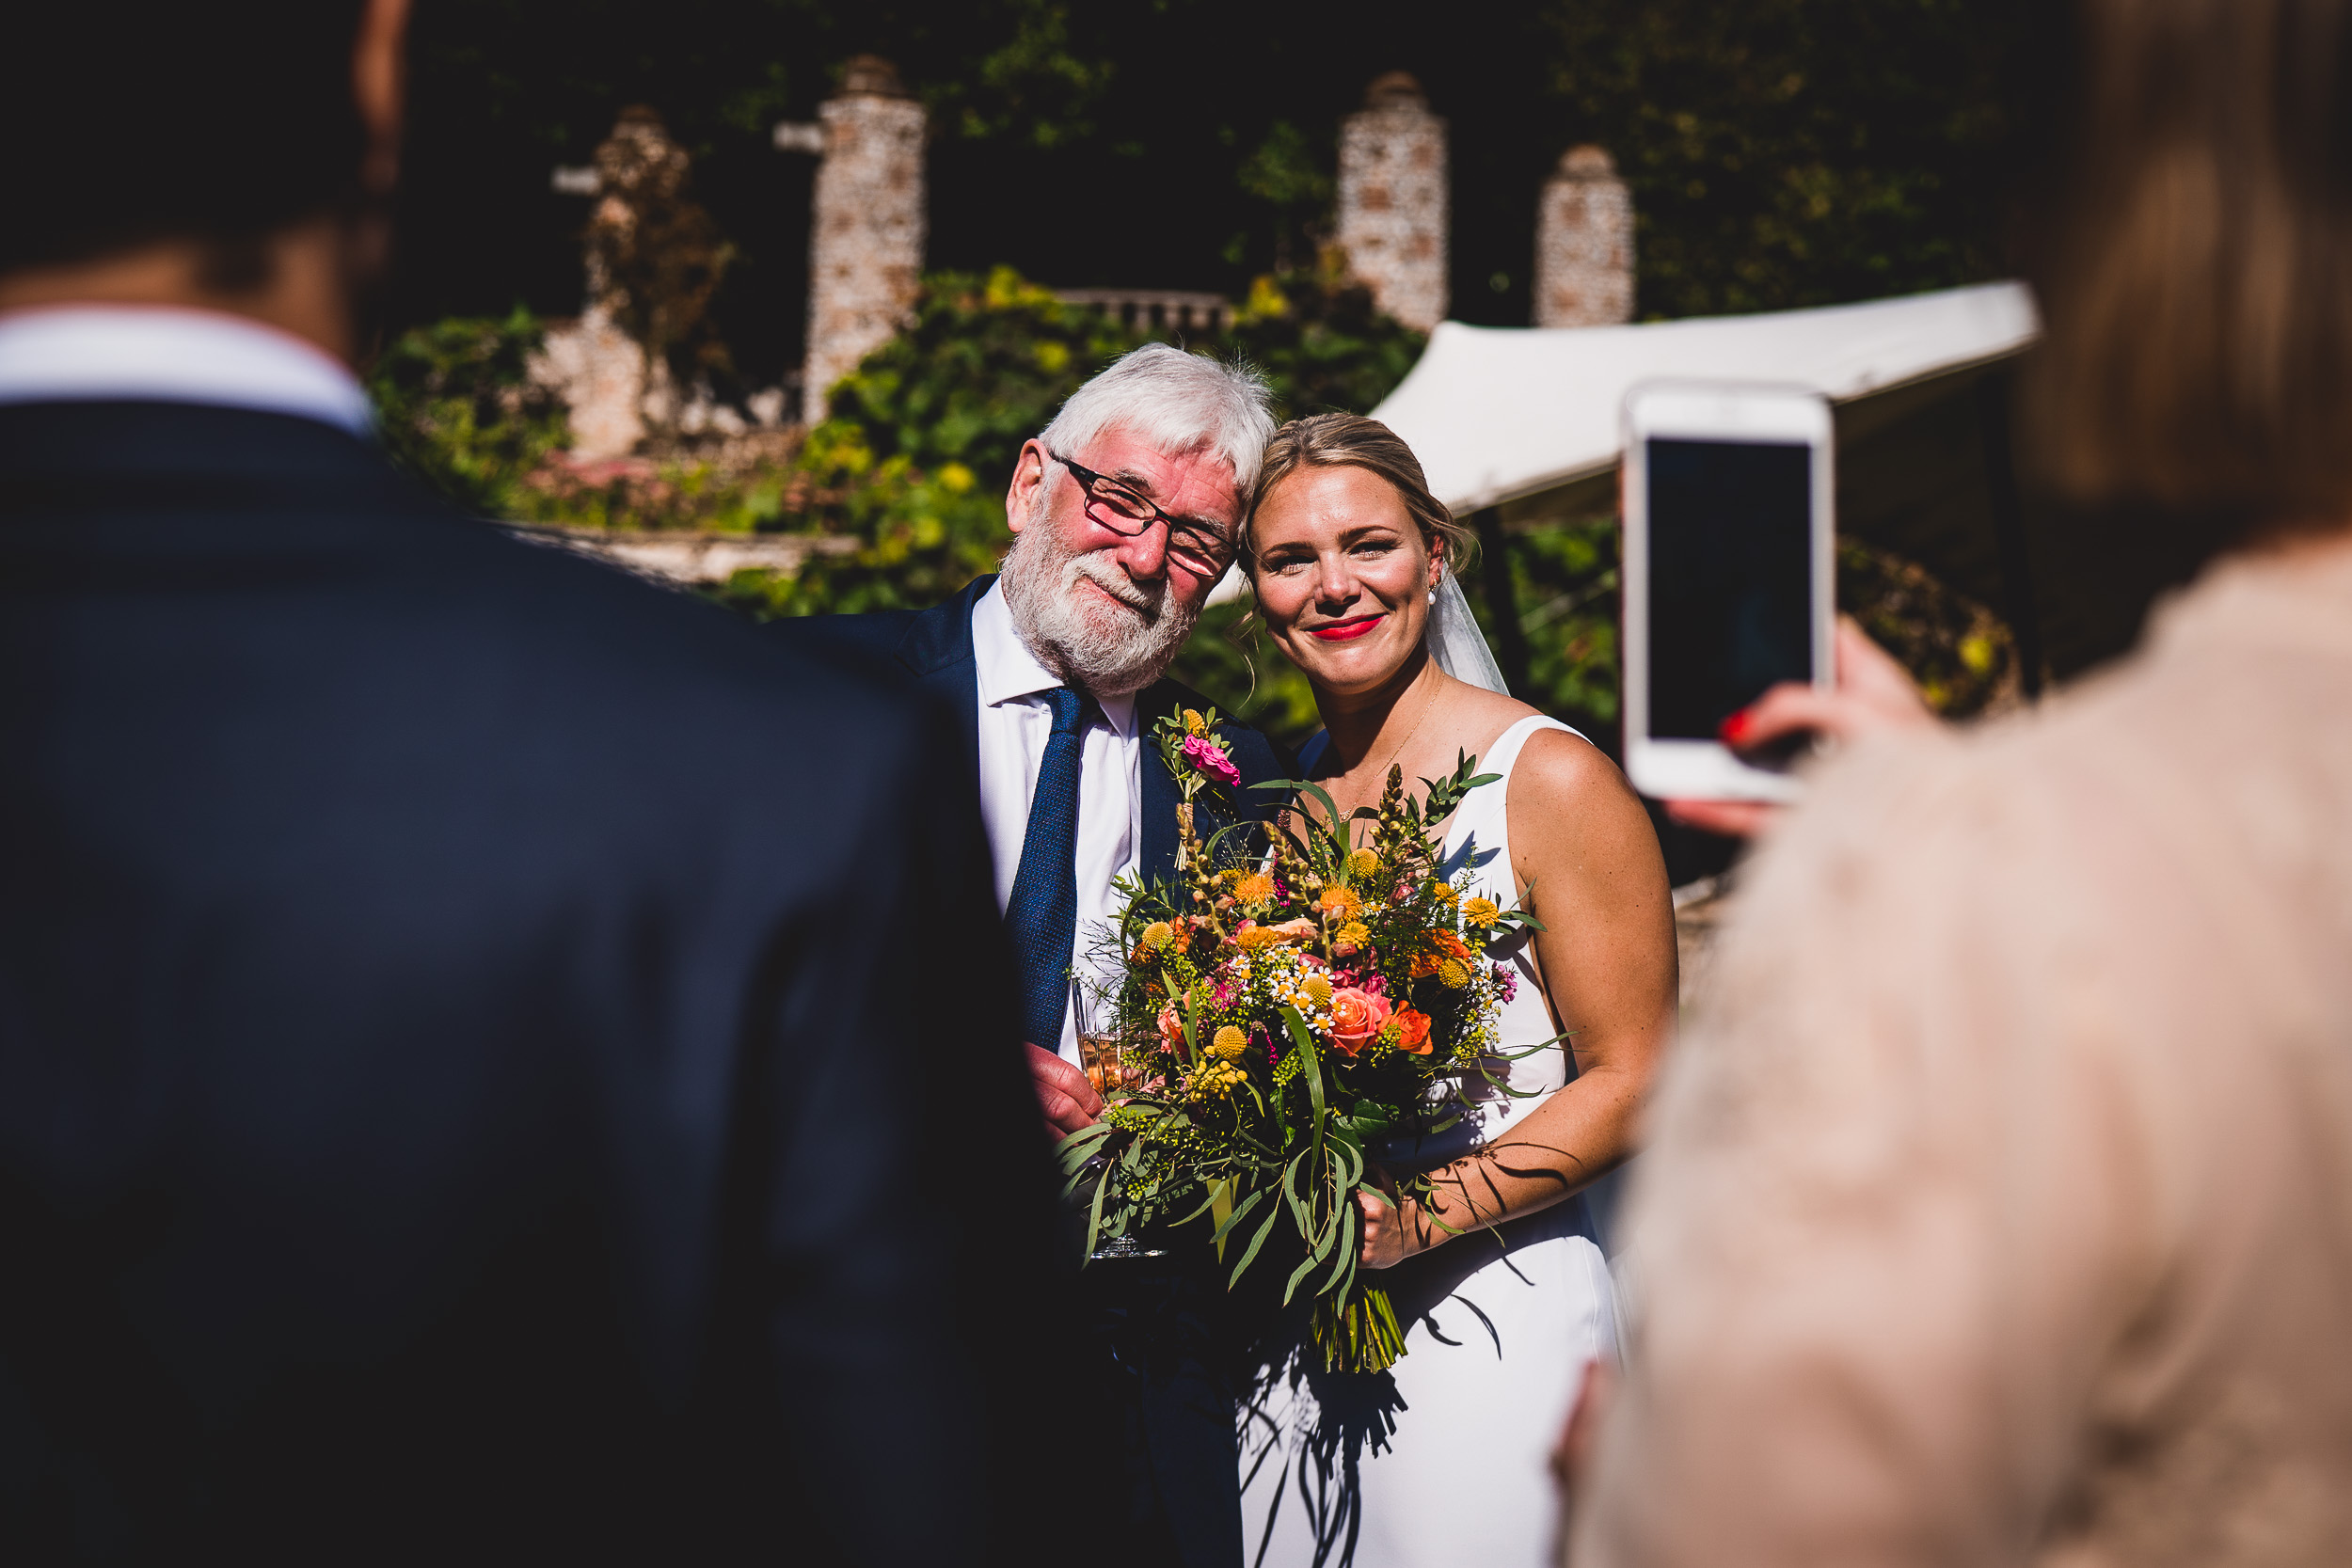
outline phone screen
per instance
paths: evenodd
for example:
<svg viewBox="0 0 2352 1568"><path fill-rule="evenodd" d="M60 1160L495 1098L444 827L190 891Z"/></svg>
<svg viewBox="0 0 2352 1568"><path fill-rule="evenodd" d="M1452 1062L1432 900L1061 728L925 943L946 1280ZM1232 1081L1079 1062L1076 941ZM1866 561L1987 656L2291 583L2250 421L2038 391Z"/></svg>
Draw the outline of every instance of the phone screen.
<svg viewBox="0 0 2352 1568"><path fill-rule="evenodd" d="M1722 721L1779 682L1812 680L1810 532L1812 451L1804 443L1647 438L1649 733L1660 738L1716 739Z"/></svg>

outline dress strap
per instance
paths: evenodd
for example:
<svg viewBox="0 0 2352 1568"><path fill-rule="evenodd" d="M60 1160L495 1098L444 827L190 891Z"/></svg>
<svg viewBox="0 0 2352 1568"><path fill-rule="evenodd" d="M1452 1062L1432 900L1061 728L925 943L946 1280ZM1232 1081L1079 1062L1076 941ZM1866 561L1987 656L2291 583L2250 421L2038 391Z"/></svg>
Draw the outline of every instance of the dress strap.
<svg viewBox="0 0 2352 1568"><path fill-rule="evenodd" d="M1587 738L1570 726L1542 714L1529 716L1511 725L1477 760L1477 772L1501 774L1499 781L1472 791L1458 809L1447 830L1443 849L1449 861L1474 839L1481 865L1496 851L1507 851L1507 799L1510 776L1527 741L1537 733L1550 729Z"/></svg>
<svg viewBox="0 0 2352 1568"><path fill-rule="evenodd" d="M1548 730L1563 732L1586 740L1581 733L1561 721L1545 715L1535 714L1520 720L1503 733L1478 762L1479 772L1498 772L1503 774L1506 789L1508 776L1526 743L1534 735Z"/></svg>

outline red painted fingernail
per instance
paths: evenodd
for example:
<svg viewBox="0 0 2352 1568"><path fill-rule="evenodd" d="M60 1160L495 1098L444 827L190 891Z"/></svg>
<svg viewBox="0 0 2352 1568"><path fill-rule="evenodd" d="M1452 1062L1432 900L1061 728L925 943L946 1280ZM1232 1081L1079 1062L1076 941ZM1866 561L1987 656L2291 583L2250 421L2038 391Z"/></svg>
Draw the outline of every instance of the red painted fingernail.
<svg viewBox="0 0 2352 1568"><path fill-rule="evenodd" d="M1733 713L1719 725L1719 736L1725 745L1738 746L1752 728L1754 721L1746 710Z"/></svg>

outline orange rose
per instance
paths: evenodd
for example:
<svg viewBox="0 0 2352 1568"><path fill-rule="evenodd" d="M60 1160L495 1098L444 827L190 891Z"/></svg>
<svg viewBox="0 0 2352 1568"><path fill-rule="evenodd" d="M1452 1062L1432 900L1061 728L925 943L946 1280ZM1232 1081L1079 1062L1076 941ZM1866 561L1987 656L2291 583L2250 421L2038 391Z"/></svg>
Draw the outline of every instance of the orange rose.
<svg viewBox="0 0 2352 1568"><path fill-rule="evenodd" d="M1328 1034L1334 1047L1348 1055L1354 1055L1379 1032L1392 1012L1390 1000L1351 987L1335 990L1330 1002L1331 1022Z"/></svg>
<svg viewBox="0 0 2352 1568"><path fill-rule="evenodd" d="M1397 1049L1413 1053L1429 1053L1432 1049L1429 1039L1432 1020L1427 1015L1408 1006L1395 1012L1393 1022L1397 1028Z"/></svg>
<svg viewBox="0 0 2352 1568"><path fill-rule="evenodd" d="M1316 922L1304 918L1298 918L1269 927L1282 940L1289 942L1302 942L1313 941L1320 933Z"/></svg>
<svg viewBox="0 0 2352 1568"><path fill-rule="evenodd" d="M1473 961L1471 953L1459 938L1451 931L1434 929L1425 933L1425 939L1434 951L1425 950L1416 953L1411 960L1410 976L1416 979L1426 978L1436 974L1441 963L1449 957L1468 966Z"/></svg>

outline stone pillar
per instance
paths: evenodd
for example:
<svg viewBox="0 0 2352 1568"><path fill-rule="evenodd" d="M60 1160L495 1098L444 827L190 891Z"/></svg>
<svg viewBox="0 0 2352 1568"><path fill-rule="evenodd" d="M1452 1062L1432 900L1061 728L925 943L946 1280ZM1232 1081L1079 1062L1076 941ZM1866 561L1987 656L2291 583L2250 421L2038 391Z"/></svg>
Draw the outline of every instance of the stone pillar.
<svg viewBox="0 0 2352 1568"><path fill-rule="evenodd" d="M1634 215L1630 195L1608 153L1598 146L1583 145L1565 151L1539 198L1534 293L1534 325L1539 327L1576 327L1624 324L1632 318L1634 301L1635 256Z"/></svg>
<svg viewBox="0 0 2352 1568"><path fill-rule="evenodd" d="M926 230L924 163L925 111L903 89L894 66L879 57L865 55L848 62L839 92L818 108L827 139L815 182L811 248L809 321L803 396L803 418L811 424L825 417L827 391L867 355L896 335L909 321L919 283Z"/></svg>
<svg viewBox="0 0 2352 1568"><path fill-rule="evenodd" d="M1355 276L1369 287L1378 307L1403 324L1426 333L1444 318L1448 303L1449 184L1446 120L1431 113L1418 81L1397 71L1376 78L1367 88L1365 108L1343 120L1340 144L1337 237Z"/></svg>

